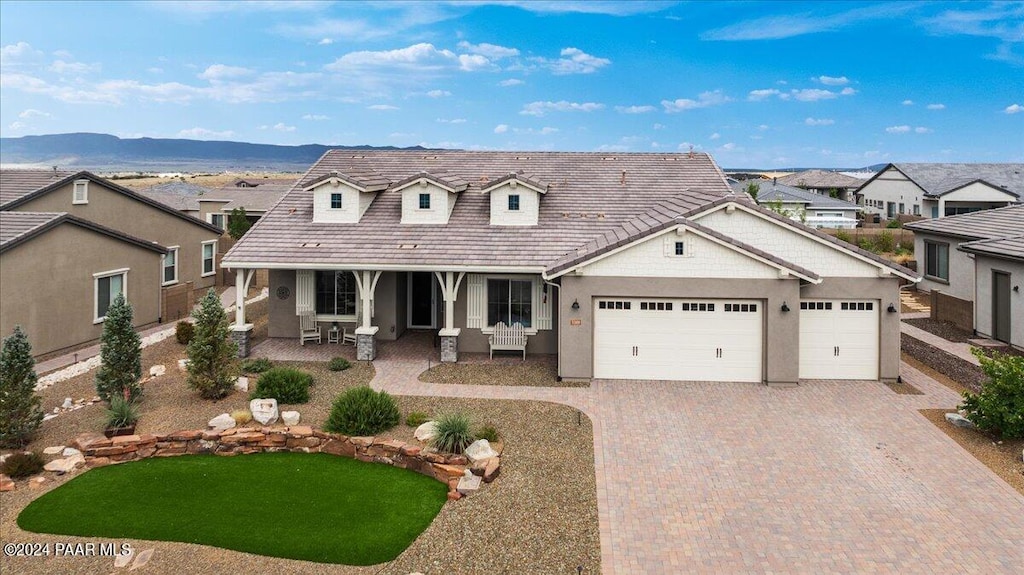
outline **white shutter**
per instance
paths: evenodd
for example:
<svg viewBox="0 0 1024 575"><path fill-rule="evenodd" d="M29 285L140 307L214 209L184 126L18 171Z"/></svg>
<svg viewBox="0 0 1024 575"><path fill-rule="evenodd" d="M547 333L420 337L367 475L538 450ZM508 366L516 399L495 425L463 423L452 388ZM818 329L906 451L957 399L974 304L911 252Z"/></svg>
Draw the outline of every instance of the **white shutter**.
<svg viewBox="0 0 1024 575"><path fill-rule="evenodd" d="M314 286L315 276L313 270L296 270L296 315L307 313L315 312L315 284Z"/></svg>
<svg viewBox="0 0 1024 575"><path fill-rule="evenodd" d="M541 280L535 280L534 285L535 319L535 328L539 330L550 330L552 327L552 304L554 292L554 288L546 284Z"/></svg>
<svg viewBox="0 0 1024 575"><path fill-rule="evenodd" d="M483 275L479 274L468 274L466 278L467 286L467 313L466 328L481 328L485 327L484 318L484 312L486 305L485 279Z"/></svg>

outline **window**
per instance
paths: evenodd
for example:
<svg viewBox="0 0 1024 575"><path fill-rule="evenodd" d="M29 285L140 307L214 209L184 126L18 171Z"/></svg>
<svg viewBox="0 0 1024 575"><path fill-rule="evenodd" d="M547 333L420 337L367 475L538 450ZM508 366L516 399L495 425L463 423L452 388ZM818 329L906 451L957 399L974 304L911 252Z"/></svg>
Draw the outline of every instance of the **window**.
<svg viewBox="0 0 1024 575"><path fill-rule="evenodd" d="M905 213L905 204L901 202L898 206L898 213L902 214Z"/></svg>
<svg viewBox="0 0 1024 575"><path fill-rule="evenodd" d="M215 257L216 259L216 240L202 243L202 271L201 276L204 277L212 275L216 272Z"/></svg>
<svg viewBox="0 0 1024 575"><path fill-rule="evenodd" d="M418 197L418 201L419 209L430 209L431 205L430 199L430 193L420 193Z"/></svg>
<svg viewBox="0 0 1024 575"><path fill-rule="evenodd" d="M631 310L631 301L599 301L599 309L618 310Z"/></svg>
<svg viewBox="0 0 1024 575"><path fill-rule="evenodd" d="M508 211L519 211L520 207L520 196L517 194L510 194L508 197Z"/></svg>
<svg viewBox="0 0 1024 575"><path fill-rule="evenodd" d="M487 326L493 326L499 322L504 322L507 326L518 322L525 328L530 328L532 324L532 300L533 282L529 280L495 279L487 279L487 305L488 315Z"/></svg>
<svg viewBox="0 0 1024 575"><path fill-rule="evenodd" d="M89 180L76 180L73 185L73 204L88 204L88 186Z"/></svg>
<svg viewBox="0 0 1024 575"><path fill-rule="evenodd" d="M757 304L730 304L726 303L728 304L724 304L724 311L729 312L757 312Z"/></svg>
<svg viewBox="0 0 1024 575"><path fill-rule="evenodd" d="M162 285L167 285L175 283L178 281L177 264L178 246L169 247L170 251L164 256L163 263L163 270Z"/></svg>
<svg viewBox="0 0 1024 575"><path fill-rule="evenodd" d="M342 193L330 193L330 207L333 209L342 209Z"/></svg>
<svg viewBox="0 0 1024 575"><path fill-rule="evenodd" d="M800 310L832 310L833 306L832 302L810 301L802 301L800 304Z"/></svg>
<svg viewBox="0 0 1024 575"><path fill-rule="evenodd" d="M926 260L925 265L925 275L946 281L949 281L949 244L925 241Z"/></svg>
<svg viewBox="0 0 1024 575"><path fill-rule="evenodd" d="M892 202L887 202L887 217L891 219L895 217L896 213L896 203Z"/></svg>
<svg viewBox="0 0 1024 575"><path fill-rule="evenodd" d="M354 274L348 271L317 271L315 279L316 285L316 313L320 315L341 316L356 316L356 310L357 288Z"/></svg>
<svg viewBox="0 0 1024 575"><path fill-rule="evenodd" d="M674 254L678 256L685 255L685 243L681 241L676 241L674 244Z"/></svg>
<svg viewBox="0 0 1024 575"><path fill-rule="evenodd" d="M685 303L681 303L681 307L682 311L704 311L711 312L715 311L715 303L709 303L687 302Z"/></svg>
<svg viewBox="0 0 1024 575"><path fill-rule="evenodd" d="M873 311L873 302L841 302L841 310L846 311Z"/></svg>
<svg viewBox="0 0 1024 575"><path fill-rule="evenodd" d="M918 204L914 204L913 207L913 215L918 216L922 215L921 214L921 206Z"/></svg>
<svg viewBox="0 0 1024 575"><path fill-rule="evenodd" d="M212 214L207 214L207 221L212 224L223 230L225 229L225 214Z"/></svg>
<svg viewBox="0 0 1024 575"><path fill-rule="evenodd" d="M673 311L673 302L640 302L640 310L655 311Z"/></svg>
<svg viewBox="0 0 1024 575"><path fill-rule="evenodd" d="M108 272L102 272L94 275L94 301L95 315L94 323L101 323L105 318L110 306L119 294L125 294L125 298L127 298L126 286L128 269L121 269Z"/></svg>

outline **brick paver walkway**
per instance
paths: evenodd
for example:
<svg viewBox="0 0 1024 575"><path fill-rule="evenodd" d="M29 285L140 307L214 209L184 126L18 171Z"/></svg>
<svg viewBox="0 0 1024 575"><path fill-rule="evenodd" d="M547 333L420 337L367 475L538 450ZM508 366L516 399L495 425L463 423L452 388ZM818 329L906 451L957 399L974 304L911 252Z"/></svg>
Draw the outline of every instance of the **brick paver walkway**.
<svg viewBox="0 0 1024 575"><path fill-rule="evenodd" d="M979 360L970 353L971 344L967 343L952 342L943 338L904 322L900 322L901 332L924 342L932 346L942 350L971 363L976 366L980 365Z"/></svg>
<svg viewBox="0 0 1024 575"><path fill-rule="evenodd" d="M959 396L907 365L902 366L903 377L926 395L897 395L877 382L812 381L791 389L773 389L756 384L595 381L591 388L536 388L425 384L416 378L436 356L427 339L381 344L373 386L400 394L548 400L572 405L586 412L593 421L603 569L605 573L1020 573L1024 562L1024 498L918 413L917 409L956 406Z"/></svg>

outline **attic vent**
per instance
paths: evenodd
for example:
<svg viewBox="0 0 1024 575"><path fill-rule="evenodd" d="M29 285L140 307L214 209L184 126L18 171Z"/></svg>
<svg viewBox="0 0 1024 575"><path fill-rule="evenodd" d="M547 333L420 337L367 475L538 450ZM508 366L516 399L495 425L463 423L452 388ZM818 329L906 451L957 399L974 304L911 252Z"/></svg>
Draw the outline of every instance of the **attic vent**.
<svg viewBox="0 0 1024 575"><path fill-rule="evenodd" d="M415 249L417 246L417 244L400 244L398 249Z"/></svg>
<svg viewBox="0 0 1024 575"><path fill-rule="evenodd" d="M300 247L320 247L321 244L319 242L315 243L311 242L307 242L300 244Z"/></svg>
<svg viewBox="0 0 1024 575"><path fill-rule="evenodd" d="M614 156L609 156L605 157L602 157L602 160L607 161L611 160L615 160L618 159Z"/></svg>
<svg viewBox="0 0 1024 575"><path fill-rule="evenodd" d="M352 155L351 158L354 159L363 159L366 157L363 155Z"/></svg>
<svg viewBox="0 0 1024 575"><path fill-rule="evenodd" d="M422 159L429 160L435 160L439 158L439 156L435 155L431 156L424 156L424 158Z"/></svg>
<svg viewBox="0 0 1024 575"><path fill-rule="evenodd" d="M516 159L519 160L529 160L532 158L529 156L517 156Z"/></svg>

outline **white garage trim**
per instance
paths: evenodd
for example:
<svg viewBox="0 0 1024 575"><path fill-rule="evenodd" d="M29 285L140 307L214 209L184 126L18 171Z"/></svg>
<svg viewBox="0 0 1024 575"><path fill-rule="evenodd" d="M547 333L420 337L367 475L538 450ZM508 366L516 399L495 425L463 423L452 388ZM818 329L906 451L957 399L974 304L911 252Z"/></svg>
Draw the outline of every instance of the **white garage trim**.
<svg viewBox="0 0 1024 575"><path fill-rule="evenodd" d="M880 300L822 299L805 299L800 302L800 352L799 378L805 379L879 380L879 344Z"/></svg>

